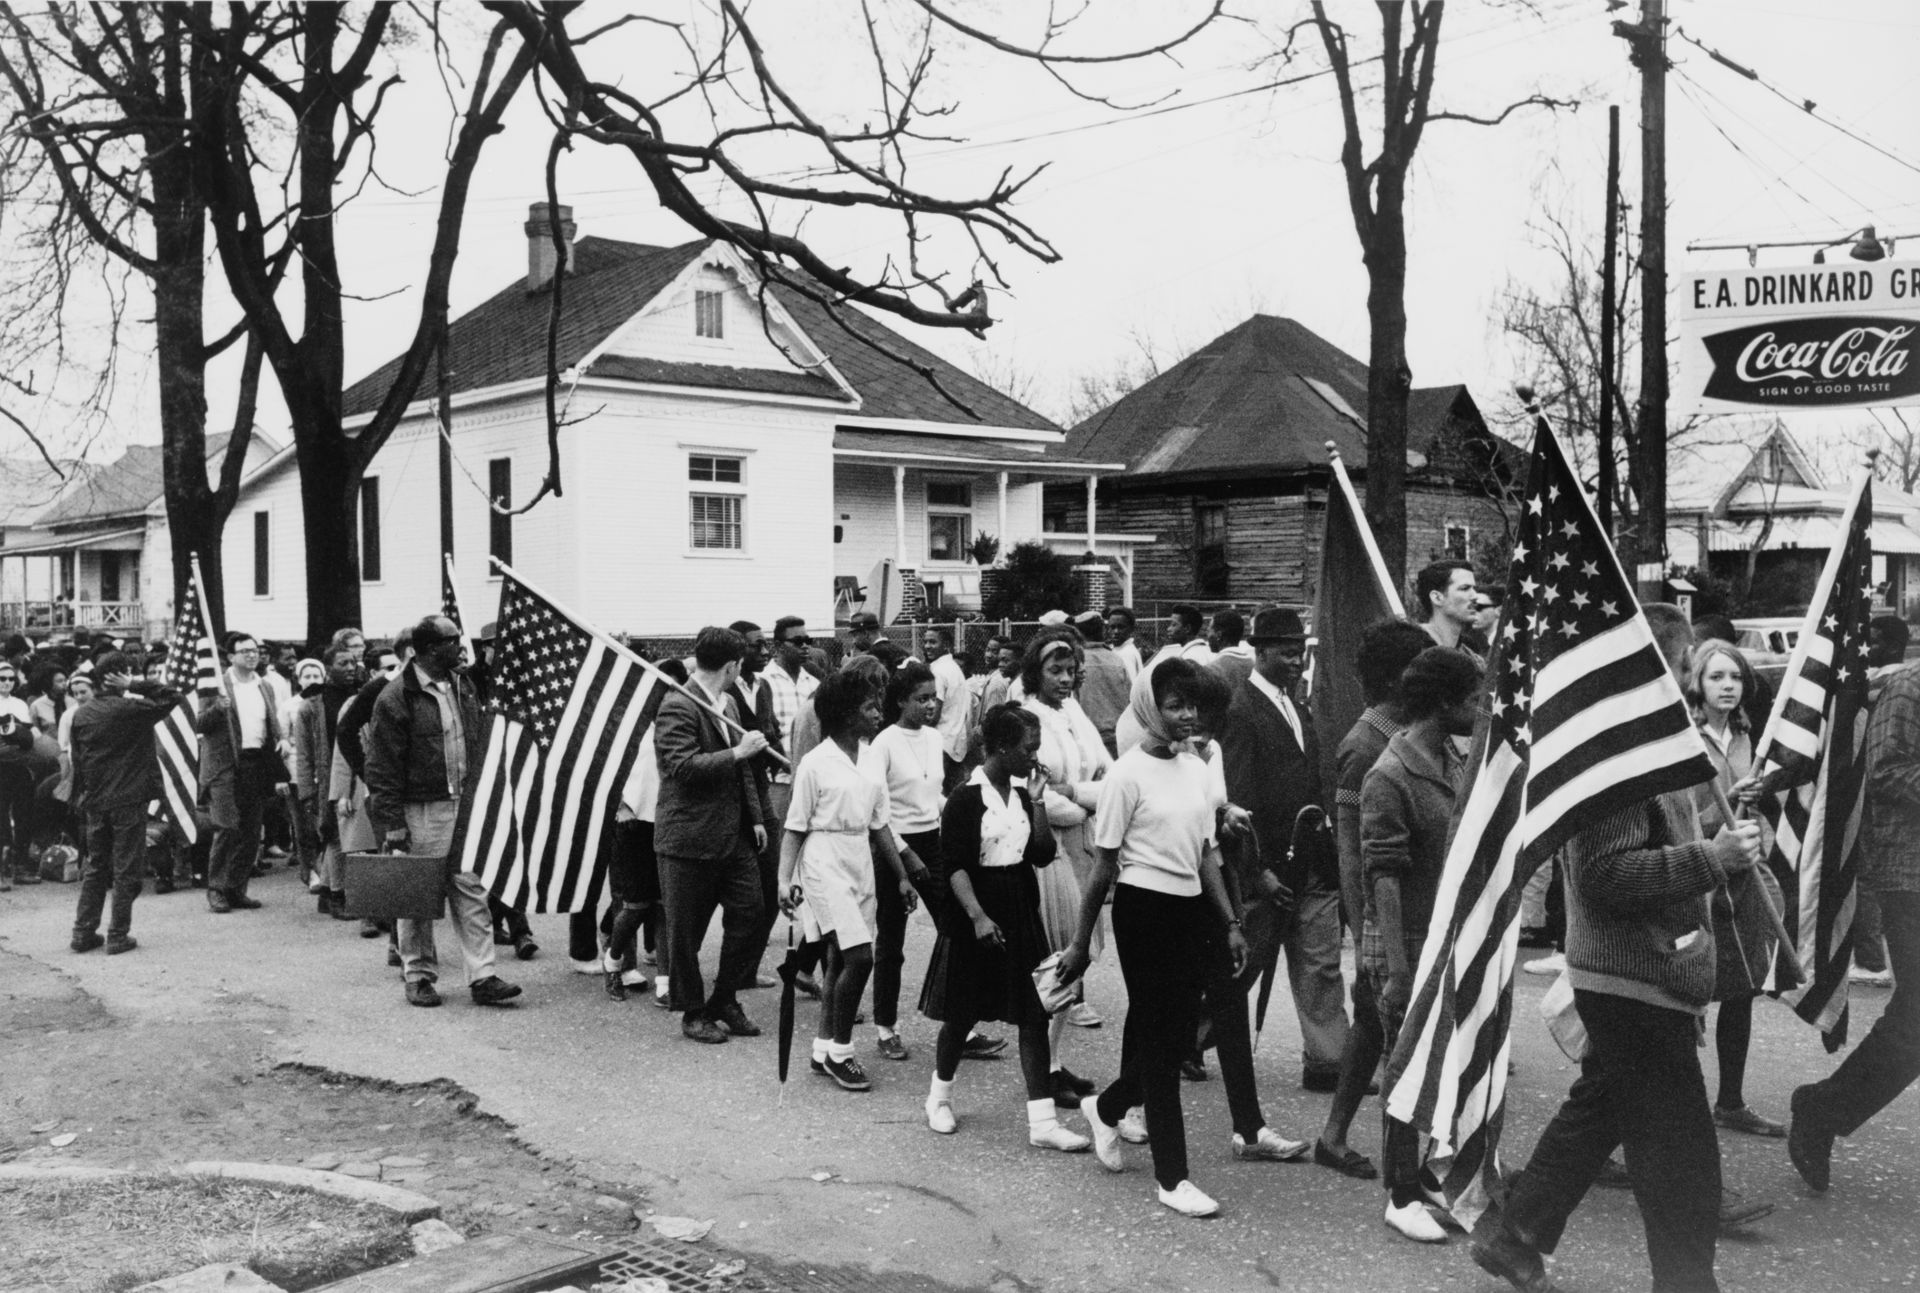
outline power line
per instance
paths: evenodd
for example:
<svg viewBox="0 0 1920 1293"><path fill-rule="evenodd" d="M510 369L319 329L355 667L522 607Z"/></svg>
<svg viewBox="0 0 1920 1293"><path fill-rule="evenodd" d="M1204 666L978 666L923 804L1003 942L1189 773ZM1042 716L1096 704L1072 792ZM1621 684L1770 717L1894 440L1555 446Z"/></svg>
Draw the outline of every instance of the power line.
<svg viewBox="0 0 1920 1293"><path fill-rule="evenodd" d="M1710 93L1677 65L1672 69L1681 82L1681 92L1695 107L1704 119L1754 170L1756 175L1779 185L1823 217L1837 224L1844 223L1825 208L1795 187L1776 171L1760 162L1725 129L1703 103L1687 87L1713 98L1734 115L1732 109Z"/></svg>

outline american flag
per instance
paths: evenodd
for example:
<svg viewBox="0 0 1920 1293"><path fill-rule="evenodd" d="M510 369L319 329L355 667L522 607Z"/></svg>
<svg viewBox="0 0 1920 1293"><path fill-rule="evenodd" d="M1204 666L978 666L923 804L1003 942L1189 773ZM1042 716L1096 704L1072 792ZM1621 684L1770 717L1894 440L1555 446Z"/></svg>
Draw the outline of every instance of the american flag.
<svg viewBox="0 0 1920 1293"><path fill-rule="evenodd" d="M462 805L452 847L461 869L479 875L492 894L510 906L534 912L579 911L598 898L600 841L636 756L647 700L660 675L601 636L582 627L507 572L503 584L488 738L475 789Z"/></svg>
<svg viewBox="0 0 1920 1293"><path fill-rule="evenodd" d="M1831 552L1758 748L1757 763L1767 791L1764 810L1775 834L1769 861L1785 899L1784 924L1798 946L1785 950L1799 962L1801 985L1782 994L1802 1018L1820 1029L1829 1052L1845 1042L1858 856L1865 789L1869 635L1872 595L1870 528L1872 513L1870 477L1863 472L1843 528L1846 539Z"/></svg>
<svg viewBox="0 0 1920 1293"><path fill-rule="evenodd" d="M443 553L442 570L442 613L453 622L460 632L465 658L470 662L478 661L478 656L473 639L460 608L453 558L451 552Z"/></svg>
<svg viewBox="0 0 1920 1293"><path fill-rule="evenodd" d="M174 630L170 640L163 678L164 685L182 694L172 713L154 729L162 790L160 801L161 813L172 820L187 842L197 842L198 833L194 808L198 795L199 741L196 731L197 697L216 693L219 687L218 655L205 624L197 591L197 580L190 580L180 597Z"/></svg>
<svg viewBox="0 0 1920 1293"><path fill-rule="evenodd" d="M1469 1226L1484 1207L1497 1170L1510 1046L1509 1028L1522 888L1535 869L1586 822L1654 795L1708 781L1715 774L1676 683L1559 441L1542 420L1537 429L1503 617L1489 669L1488 716L1477 735L1470 792L1456 820L1409 1010L1393 1056L1388 1113L1433 1137L1435 1158L1451 1157L1442 1185L1455 1216Z"/></svg>

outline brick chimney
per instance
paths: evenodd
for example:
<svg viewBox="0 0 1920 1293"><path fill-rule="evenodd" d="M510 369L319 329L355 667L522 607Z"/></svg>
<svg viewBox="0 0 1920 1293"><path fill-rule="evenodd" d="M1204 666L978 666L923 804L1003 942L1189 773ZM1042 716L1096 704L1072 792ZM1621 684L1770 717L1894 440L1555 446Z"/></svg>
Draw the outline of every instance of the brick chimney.
<svg viewBox="0 0 1920 1293"><path fill-rule="evenodd" d="M528 264L526 288L529 293L542 291L554 276L557 256L552 239L552 230L557 223L566 245L564 269L572 269L573 246L576 230L570 206L561 205L556 208L545 202L536 202L531 205L524 229L528 239Z"/></svg>

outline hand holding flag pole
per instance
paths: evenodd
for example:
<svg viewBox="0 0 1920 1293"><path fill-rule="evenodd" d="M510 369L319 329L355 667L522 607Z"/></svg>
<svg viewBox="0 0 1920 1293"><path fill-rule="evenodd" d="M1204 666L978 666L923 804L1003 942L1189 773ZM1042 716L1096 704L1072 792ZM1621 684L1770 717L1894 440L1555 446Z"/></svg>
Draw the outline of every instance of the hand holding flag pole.
<svg viewBox="0 0 1920 1293"><path fill-rule="evenodd" d="M1775 907L1765 885L1758 885L1761 903L1770 923L1772 934L1784 948L1792 948L1794 944L1787 934L1780 912ZM1709 786L1723 821L1730 824L1742 820L1746 809L1743 804L1737 814L1717 777ZM1728 895L1729 907L1733 906L1731 891L1733 881L1731 877L1721 884ZM1790 988L1805 982L1803 974L1792 984L1782 985ZM1782 958L1795 963L1794 958ZM1765 865L1764 861L1755 865ZM1742 873L1745 878L1749 873ZM1752 883L1749 876L1747 883Z"/></svg>

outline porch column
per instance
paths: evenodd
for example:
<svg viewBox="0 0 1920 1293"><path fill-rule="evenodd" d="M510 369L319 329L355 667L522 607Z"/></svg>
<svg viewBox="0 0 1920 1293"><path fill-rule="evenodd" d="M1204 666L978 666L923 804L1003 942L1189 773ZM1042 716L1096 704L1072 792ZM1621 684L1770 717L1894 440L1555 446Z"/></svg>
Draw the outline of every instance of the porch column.
<svg viewBox="0 0 1920 1293"><path fill-rule="evenodd" d="M997 477L998 503L998 535L1003 553L1011 546L1008 533L1008 504L1009 472L1001 471Z"/></svg>
<svg viewBox="0 0 1920 1293"><path fill-rule="evenodd" d="M1086 542L1087 550L1090 554L1096 550L1097 532L1096 518L1097 476L1089 475L1086 479L1086 490L1087 494L1086 505Z"/></svg>
<svg viewBox="0 0 1920 1293"><path fill-rule="evenodd" d="M905 494L905 466L893 466L896 533L896 571L904 571L907 567L907 532Z"/></svg>

